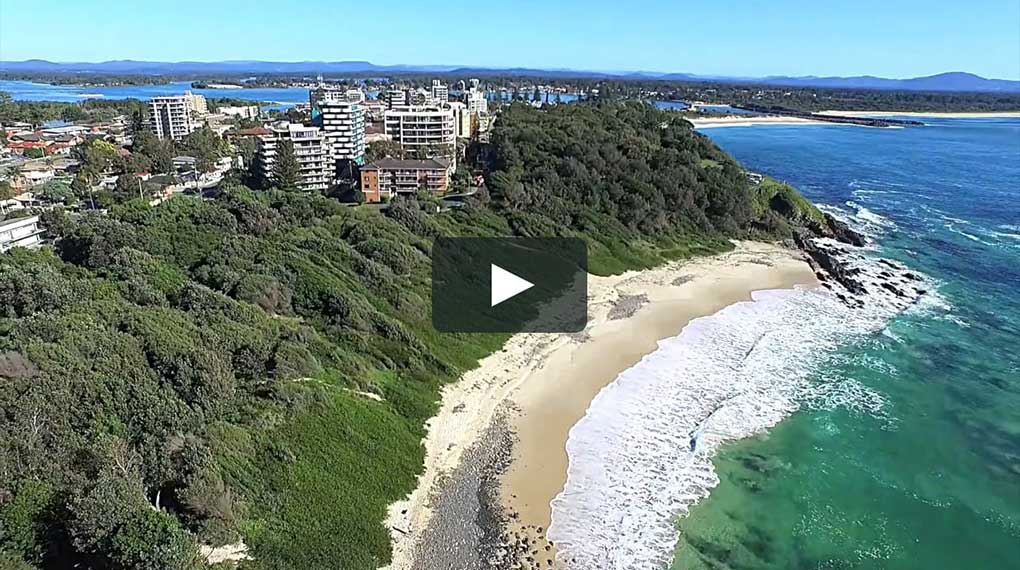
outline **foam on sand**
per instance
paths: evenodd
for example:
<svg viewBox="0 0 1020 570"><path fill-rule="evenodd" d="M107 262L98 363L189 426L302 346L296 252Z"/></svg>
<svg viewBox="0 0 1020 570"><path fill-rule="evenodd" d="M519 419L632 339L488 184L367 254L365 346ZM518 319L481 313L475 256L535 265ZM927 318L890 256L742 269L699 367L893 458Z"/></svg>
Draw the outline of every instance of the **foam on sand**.
<svg viewBox="0 0 1020 570"><path fill-rule="evenodd" d="M890 318L915 299L900 298L876 284L889 281L887 274L907 271L851 252L869 292L855 309L825 288L755 292L753 301L734 304L710 316L691 321L678 336L660 342L657 350L620 375L593 400L585 417L572 428L567 445L569 465L566 487L552 502L552 522L547 535L557 546L557 560L570 570L646 570L668 567L679 537L674 523L718 483L711 459L721 443L765 431L802 405L828 401L877 411L882 399L840 379L811 376L842 345L881 331Z"/></svg>

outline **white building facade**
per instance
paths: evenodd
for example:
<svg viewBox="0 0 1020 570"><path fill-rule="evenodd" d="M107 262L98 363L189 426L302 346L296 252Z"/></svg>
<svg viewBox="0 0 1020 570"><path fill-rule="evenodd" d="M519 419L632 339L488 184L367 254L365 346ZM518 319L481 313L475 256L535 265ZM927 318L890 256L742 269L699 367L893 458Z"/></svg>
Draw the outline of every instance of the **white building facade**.
<svg viewBox="0 0 1020 570"><path fill-rule="evenodd" d="M10 220L0 222L0 254L15 247L36 248L41 246L44 231L40 224L39 215L30 217Z"/></svg>
<svg viewBox="0 0 1020 570"><path fill-rule="evenodd" d="M218 108L218 113L228 116L232 116L247 119L256 119L260 114L260 110L258 106L226 106Z"/></svg>
<svg viewBox="0 0 1020 570"><path fill-rule="evenodd" d="M189 106L190 111L194 114L203 115L208 114L208 104L205 96L198 94L194 94L190 91L186 91L184 96Z"/></svg>
<svg viewBox="0 0 1020 570"><path fill-rule="evenodd" d="M466 94L466 102L469 112L475 114L484 114L488 112L486 92L475 89L473 86Z"/></svg>
<svg viewBox="0 0 1020 570"><path fill-rule="evenodd" d="M447 104L447 105L453 113L454 118L455 136L458 138L470 138L473 133L473 116L466 104L454 101Z"/></svg>
<svg viewBox="0 0 1020 570"><path fill-rule="evenodd" d="M384 132L408 151L416 151L424 157L454 157L456 152L456 129L454 111L449 108L418 106L387 110L384 116Z"/></svg>
<svg viewBox="0 0 1020 570"><path fill-rule="evenodd" d="M387 109L392 109L398 107L402 107L408 104L407 94L404 90L396 89L390 89L383 94L384 99Z"/></svg>
<svg viewBox="0 0 1020 570"><path fill-rule="evenodd" d="M163 96L161 97L153 97L149 102L149 126L153 133L160 139L166 139L181 140L195 130L197 126L192 117L191 105L187 96Z"/></svg>
<svg viewBox="0 0 1020 570"><path fill-rule="evenodd" d="M344 161L352 161L359 165L364 163L365 155L365 109L361 102L364 97L360 90L344 91L319 89L314 91L310 95L313 123L320 127L328 140L335 168L339 171ZM359 100L351 101L355 94L362 96Z"/></svg>
<svg viewBox="0 0 1020 570"><path fill-rule="evenodd" d="M431 95L432 103L440 105L447 103L449 100L449 88L439 80L432 80Z"/></svg>
<svg viewBox="0 0 1020 570"><path fill-rule="evenodd" d="M309 127L298 124L282 123L267 128L268 133L260 136L257 155L260 169L265 178L272 181L274 177L274 171L281 143L288 140L292 144L296 160L299 166L300 174L298 185L300 189L308 191L319 191L327 189L333 181L334 165L329 140L318 127Z"/></svg>

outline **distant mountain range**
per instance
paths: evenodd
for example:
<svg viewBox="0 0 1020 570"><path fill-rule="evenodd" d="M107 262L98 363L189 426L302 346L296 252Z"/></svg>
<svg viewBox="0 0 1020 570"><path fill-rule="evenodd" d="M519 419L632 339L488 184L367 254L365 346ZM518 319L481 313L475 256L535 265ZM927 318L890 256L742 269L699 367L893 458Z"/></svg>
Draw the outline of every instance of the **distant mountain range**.
<svg viewBox="0 0 1020 570"><path fill-rule="evenodd" d="M970 73L952 72L923 77L904 79L892 79L869 76L845 77L800 77L774 76L755 78L633 71L610 72L562 69L508 68L491 68L448 65L377 65L364 61L323 62L319 61L286 62L253 61L185 62L153 62L121 60L94 63L80 62L54 62L35 59L22 61L0 61L0 72L14 73L123 74L165 75L210 74L251 75L266 74L295 74L306 75L348 73L420 73L491 74L569 78L603 78L746 83L804 87L931 91L945 91L1020 92L1020 81L984 78Z"/></svg>

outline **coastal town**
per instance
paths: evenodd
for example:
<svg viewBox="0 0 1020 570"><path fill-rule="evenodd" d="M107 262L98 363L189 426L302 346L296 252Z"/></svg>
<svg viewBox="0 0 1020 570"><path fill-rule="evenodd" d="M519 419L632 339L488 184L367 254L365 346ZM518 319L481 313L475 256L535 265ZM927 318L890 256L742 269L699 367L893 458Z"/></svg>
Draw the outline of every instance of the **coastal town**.
<svg viewBox="0 0 1020 570"><path fill-rule="evenodd" d="M550 78L462 77L323 78L317 77L287 78L272 77L181 82L181 92L160 91L155 96L104 98L103 88L117 89L146 77L79 80L77 103L64 103L58 119L40 119L45 102L17 101L0 92L0 105L22 105L22 112L0 114L0 217L35 215L56 208L66 211L101 210L138 198L155 206L179 194L208 195L230 178L256 189L276 188L328 194L349 205L368 204L383 207L397 196L416 196L421 192L442 199L442 207L453 207L486 184L478 162L502 106L517 102L537 107L587 100L633 100L650 102L662 110L680 113L698 128L755 124L795 125L832 123L877 127L922 126L919 121L826 110L842 108L861 94L788 87ZM236 97L251 89L307 94L307 100L283 102ZM970 105L1000 104L995 99ZM888 96L891 105L905 96ZM0 247L16 244L10 237Z"/></svg>
<svg viewBox="0 0 1020 570"><path fill-rule="evenodd" d="M202 195L232 175L257 188L275 187L308 192L328 192L349 203L385 204L398 195L413 196L422 191L438 197L469 195L485 182L465 164L464 157L471 142L485 141L497 114L491 110L489 96L478 79L458 82L454 89L437 79L428 88L391 86L369 98L364 89L325 84L321 78L309 89L309 102L271 113L256 104L210 105L205 96L187 91L179 95L151 97L134 113L100 121L5 122L0 128L0 209L6 215L20 212L37 214L53 208L101 210L132 199L142 199L155 206L179 194ZM16 230L12 224L0 225L0 249L36 244L41 232ZM38 215L15 224L39 227Z"/></svg>

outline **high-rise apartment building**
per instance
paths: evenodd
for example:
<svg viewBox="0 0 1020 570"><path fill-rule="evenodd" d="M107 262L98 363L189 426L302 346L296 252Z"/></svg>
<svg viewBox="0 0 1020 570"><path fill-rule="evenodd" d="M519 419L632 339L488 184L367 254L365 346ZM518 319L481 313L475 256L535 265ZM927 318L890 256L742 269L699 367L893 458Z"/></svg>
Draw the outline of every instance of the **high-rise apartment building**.
<svg viewBox="0 0 1020 570"><path fill-rule="evenodd" d="M387 110L384 115L384 131L405 150L424 156L454 158L456 151L456 128L453 109L448 108L411 106Z"/></svg>
<svg viewBox="0 0 1020 570"><path fill-rule="evenodd" d="M345 94L347 101L354 103L361 103L365 102L366 98L365 94L362 90L358 89L348 89Z"/></svg>
<svg viewBox="0 0 1020 570"><path fill-rule="evenodd" d="M441 105L447 103L449 100L449 92L448 87L439 80L433 80L431 90L431 103Z"/></svg>
<svg viewBox="0 0 1020 570"><path fill-rule="evenodd" d="M469 112L473 114L483 114L488 112L486 93L473 87L466 93L466 102Z"/></svg>
<svg viewBox="0 0 1020 570"><path fill-rule="evenodd" d="M345 91L318 89L310 93L313 124L320 127L329 144L336 172L344 171L348 160L360 165L364 163L365 147L365 110L360 101L351 102L352 92L363 96L359 90Z"/></svg>
<svg viewBox="0 0 1020 570"><path fill-rule="evenodd" d="M431 91L421 88L411 89L407 91L407 95L406 104L409 106L420 106L433 105Z"/></svg>
<svg viewBox="0 0 1020 570"><path fill-rule="evenodd" d="M404 90L396 89L389 89L383 95L387 109L392 109L396 107L402 107L408 105L407 94Z"/></svg>
<svg viewBox="0 0 1020 570"><path fill-rule="evenodd" d="M190 109L193 114L203 115L208 114L208 104L205 96L198 94L193 94L190 90L185 92L184 96L188 104Z"/></svg>
<svg viewBox="0 0 1020 570"><path fill-rule="evenodd" d="M180 140L195 130L198 125L193 121L191 103L187 95L180 96L167 96L153 97L149 102L149 126L153 133L160 139L167 139Z"/></svg>
<svg viewBox="0 0 1020 570"><path fill-rule="evenodd" d="M473 133L473 115L469 110L465 103L455 101L447 103L447 107L453 112L454 120L455 134L457 138L470 138Z"/></svg>
<svg viewBox="0 0 1020 570"><path fill-rule="evenodd" d="M325 190L332 184L335 169L330 143L322 131L317 127L309 127L298 124L280 123L269 127L258 133L258 144L257 159L261 173L268 180L273 181L275 176L274 171L279 155L280 146L283 141L289 141L293 147L294 155L299 167L300 175L297 186L301 189L308 191Z"/></svg>

